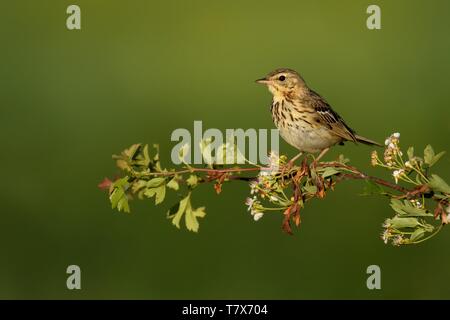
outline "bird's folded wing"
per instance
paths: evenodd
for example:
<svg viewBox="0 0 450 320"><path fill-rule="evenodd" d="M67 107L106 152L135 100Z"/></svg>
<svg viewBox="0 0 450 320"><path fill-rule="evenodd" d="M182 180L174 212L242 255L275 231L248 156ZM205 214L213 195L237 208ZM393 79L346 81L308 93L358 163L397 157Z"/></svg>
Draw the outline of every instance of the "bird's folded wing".
<svg viewBox="0 0 450 320"><path fill-rule="evenodd" d="M313 91L311 96L313 100L312 106L313 105L317 115L316 121L331 130L336 135L341 137L346 140L354 141L355 142L357 141L354 130L349 127L339 115L339 114L334 111L324 98L323 98L318 94Z"/></svg>

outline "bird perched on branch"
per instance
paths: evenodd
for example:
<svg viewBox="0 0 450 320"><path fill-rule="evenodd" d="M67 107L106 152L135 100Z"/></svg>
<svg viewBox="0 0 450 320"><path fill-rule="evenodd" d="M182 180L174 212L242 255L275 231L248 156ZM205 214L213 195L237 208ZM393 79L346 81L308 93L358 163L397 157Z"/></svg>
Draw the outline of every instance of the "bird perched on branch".
<svg viewBox="0 0 450 320"><path fill-rule="evenodd" d="M255 81L258 83L266 85L273 96L271 111L273 120L283 139L291 145L298 149L301 152L291 160L291 163L300 156L303 152L314 153L320 153L316 160L317 161L333 146L337 144L343 144L344 141L351 141L364 144L382 146L376 142L356 134L320 95L308 87L304 80L296 71L289 69L277 69L269 74L264 78Z"/></svg>

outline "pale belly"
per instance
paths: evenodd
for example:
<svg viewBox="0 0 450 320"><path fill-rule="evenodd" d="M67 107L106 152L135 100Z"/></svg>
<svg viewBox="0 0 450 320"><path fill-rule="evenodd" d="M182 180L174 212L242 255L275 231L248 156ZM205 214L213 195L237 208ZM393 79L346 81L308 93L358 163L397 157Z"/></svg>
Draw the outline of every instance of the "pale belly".
<svg viewBox="0 0 450 320"><path fill-rule="evenodd" d="M311 153L317 153L342 141L343 139L331 133L329 129L323 128L315 128L299 126L299 128L293 127L288 128L286 127L279 127L279 131L282 138L291 145L298 149L299 151Z"/></svg>

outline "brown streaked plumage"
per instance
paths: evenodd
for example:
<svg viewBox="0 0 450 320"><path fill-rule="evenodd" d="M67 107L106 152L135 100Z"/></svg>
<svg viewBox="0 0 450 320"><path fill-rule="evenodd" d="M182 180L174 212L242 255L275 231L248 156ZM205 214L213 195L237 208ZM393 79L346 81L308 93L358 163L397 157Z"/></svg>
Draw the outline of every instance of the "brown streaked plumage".
<svg viewBox="0 0 450 320"><path fill-rule="evenodd" d="M319 94L309 88L302 77L295 71L291 69L277 69L266 76L265 78L257 80L257 82L267 85L269 90L273 94L273 99L271 107L272 117L276 126L280 131L280 135L290 144L302 152L314 153L319 152L325 153L331 146L348 141L358 142L370 145L380 145L378 143L358 135L344 121Z"/></svg>

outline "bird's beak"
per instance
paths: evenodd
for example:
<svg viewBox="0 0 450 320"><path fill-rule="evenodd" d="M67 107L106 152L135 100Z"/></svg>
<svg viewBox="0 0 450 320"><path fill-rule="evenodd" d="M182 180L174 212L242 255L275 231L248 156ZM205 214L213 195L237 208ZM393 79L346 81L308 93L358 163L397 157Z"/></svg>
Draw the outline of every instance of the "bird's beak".
<svg viewBox="0 0 450 320"><path fill-rule="evenodd" d="M262 78L257 80L254 82L261 84L269 84L270 82L271 81L265 78Z"/></svg>

